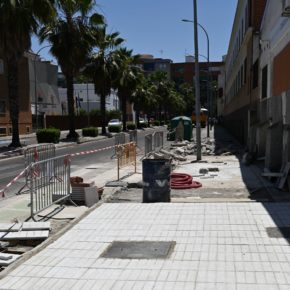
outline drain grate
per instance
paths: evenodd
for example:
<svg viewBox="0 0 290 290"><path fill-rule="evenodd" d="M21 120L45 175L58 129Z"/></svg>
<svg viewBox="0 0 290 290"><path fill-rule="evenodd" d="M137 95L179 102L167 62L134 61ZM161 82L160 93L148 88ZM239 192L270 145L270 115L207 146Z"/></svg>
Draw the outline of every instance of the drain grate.
<svg viewBox="0 0 290 290"><path fill-rule="evenodd" d="M290 227L270 227L266 228L267 233L270 238L290 238Z"/></svg>
<svg viewBox="0 0 290 290"><path fill-rule="evenodd" d="M174 247L176 243L175 241L133 241L115 241L109 245L107 249L106 249L100 257L107 258L130 259L165 259L169 257L172 252Z"/></svg>

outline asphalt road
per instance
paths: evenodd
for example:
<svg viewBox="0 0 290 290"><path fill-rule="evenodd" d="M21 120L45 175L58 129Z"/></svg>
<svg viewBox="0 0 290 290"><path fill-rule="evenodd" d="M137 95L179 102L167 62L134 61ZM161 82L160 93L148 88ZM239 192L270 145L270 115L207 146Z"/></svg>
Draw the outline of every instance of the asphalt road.
<svg viewBox="0 0 290 290"><path fill-rule="evenodd" d="M91 154L77 156L72 159L71 168L72 168L71 173L81 168L93 167L97 164L112 162L112 166L116 166L116 160L111 158L114 154L114 149L109 149L107 150ZM24 160L23 156L16 157L0 160L0 188L3 188L7 184L24 169ZM79 152L90 150L100 149L106 147L114 145L114 138L110 138L102 140L78 144L68 147L58 148L56 152L57 156L69 154L73 154ZM138 142L137 140L139 154L144 152L144 137L145 135L155 131L166 131L166 128L161 128L147 129L143 131L138 131ZM11 188L11 189L6 191L6 196L14 195L25 183L24 178L20 178ZM129 136L128 134L126 140L129 141Z"/></svg>

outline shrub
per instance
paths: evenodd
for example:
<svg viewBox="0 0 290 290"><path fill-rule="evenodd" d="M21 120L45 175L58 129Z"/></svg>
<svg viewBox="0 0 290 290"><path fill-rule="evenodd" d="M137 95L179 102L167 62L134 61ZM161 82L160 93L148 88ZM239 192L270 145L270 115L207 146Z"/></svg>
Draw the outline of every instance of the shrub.
<svg viewBox="0 0 290 290"><path fill-rule="evenodd" d="M160 121L160 125L163 126L165 125L165 121Z"/></svg>
<svg viewBox="0 0 290 290"><path fill-rule="evenodd" d="M100 117L101 115L101 114L100 110L96 109L92 109L89 114L91 115L89 116L96 117Z"/></svg>
<svg viewBox="0 0 290 290"><path fill-rule="evenodd" d="M139 123L139 128L144 128L148 127L148 124L146 123Z"/></svg>
<svg viewBox="0 0 290 290"><path fill-rule="evenodd" d="M79 116L87 116L88 115L86 111L87 110L85 110L81 108L80 110L79 108Z"/></svg>
<svg viewBox="0 0 290 290"><path fill-rule="evenodd" d="M41 129L37 130L36 135L38 143L59 143L60 135L60 130L55 128L48 128L46 129Z"/></svg>
<svg viewBox="0 0 290 290"><path fill-rule="evenodd" d="M109 132L120 133L121 131L121 126L119 125L110 125L112 126L108 126L108 130Z"/></svg>
<svg viewBox="0 0 290 290"><path fill-rule="evenodd" d="M121 119L122 114L120 110L110 110L112 111L107 111L106 114L108 120L115 119Z"/></svg>
<svg viewBox="0 0 290 290"><path fill-rule="evenodd" d="M154 120L153 123L154 126L160 126L160 121L158 120Z"/></svg>
<svg viewBox="0 0 290 290"><path fill-rule="evenodd" d="M127 122L127 124L126 125L128 130L135 130L136 128L136 126L134 122Z"/></svg>
<svg viewBox="0 0 290 290"><path fill-rule="evenodd" d="M82 130L82 134L83 136L96 137L98 136L98 128L96 127L89 127L87 128L83 128Z"/></svg>

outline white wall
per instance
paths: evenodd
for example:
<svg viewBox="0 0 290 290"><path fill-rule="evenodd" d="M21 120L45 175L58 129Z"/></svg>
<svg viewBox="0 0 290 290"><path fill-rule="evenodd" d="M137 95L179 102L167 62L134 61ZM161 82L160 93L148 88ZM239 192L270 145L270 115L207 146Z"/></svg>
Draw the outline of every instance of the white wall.
<svg viewBox="0 0 290 290"><path fill-rule="evenodd" d="M81 108L85 110L86 111L90 111L94 109L100 109L100 98L95 92L94 88L94 84L90 83L88 84L74 84L74 97L80 98L80 102ZM109 110L115 110L120 108L119 100L117 95L115 91L112 90L110 95L106 98L106 109ZM60 98L62 105L65 110L64 114L67 114L67 89L65 88L58 88Z"/></svg>
<svg viewBox="0 0 290 290"><path fill-rule="evenodd" d="M283 9L282 4L283 0L268 0L267 3L263 19L261 26L260 43L261 47L260 68L260 77L261 75L261 70L268 64L268 96L271 97L272 95L272 88L271 83L273 72L273 60L283 49L290 41L290 17L282 17L282 13ZM260 81L261 83L261 76Z"/></svg>

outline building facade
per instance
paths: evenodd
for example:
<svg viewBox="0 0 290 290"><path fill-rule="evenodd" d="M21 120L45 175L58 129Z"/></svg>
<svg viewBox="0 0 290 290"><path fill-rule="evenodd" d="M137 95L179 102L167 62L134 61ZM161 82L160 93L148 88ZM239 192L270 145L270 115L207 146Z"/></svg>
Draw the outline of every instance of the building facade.
<svg viewBox="0 0 290 290"><path fill-rule="evenodd" d="M223 66L223 62L200 62L200 82L201 104L204 107L208 107L207 102L207 88L208 82L211 82L212 96L212 102L213 108L215 108L217 92L216 90L217 88L218 77L221 72ZM171 78L178 86L184 83L186 83L190 85L194 85L195 68L195 64L190 57L186 57L187 61L183 63L171 63ZM213 110L214 114L216 110Z"/></svg>
<svg viewBox="0 0 290 290"><path fill-rule="evenodd" d="M265 159L265 169L272 171L280 171L290 160L290 77L290 24L289 20L290 14L290 1L286 0L239 0L226 59L224 75L225 82L219 84L223 89L223 104L221 111L224 117L224 123L240 141L244 143L250 151L258 157Z"/></svg>
<svg viewBox="0 0 290 290"><path fill-rule="evenodd" d="M223 96L222 97L223 109L222 114L225 125L238 140L247 146L252 151L256 150L257 123L259 123L258 116L259 90L259 31L265 7L266 0L239 0L237 6L228 49L225 59Z"/></svg>
<svg viewBox="0 0 290 290"><path fill-rule="evenodd" d="M30 52L26 54L29 60L29 69L30 91L31 111L34 118L36 115L40 116L47 115L61 115L61 105L58 93L58 66L53 64L49 61L45 61L41 60L40 56ZM36 113L37 108L37 114Z"/></svg>
<svg viewBox="0 0 290 290"><path fill-rule="evenodd" d="M170 77L172 60L168 59L158 58L154 58L154 56L152 55L146 54L142 54L138 60L137 65L144 71L145 75L147 75L153 72L158 71L166 72L168 76L169 79Z"/></svg>
<svg viewBox="0 0 290 290"><path fill-rule="evenodd" d="M268 0L265 9L260 29L259 39L260 47L259 75L260 95L260 120L257 143L259 156L265 156L265 167L271 170L278 170L286 165L290 160L290 65L290 26L289 17L290 1L284 0L282 1Z"/></svg>
<svg viewBox="0 0 290 290"><path fill-rule="evenodd" d="M21 134L32 133L32 120L30 107L29 76L29 63L28 59L25 55L19 63L19 73L18 77L19 83L19 91L18 89L19 97L19 133ZM7 81L7 73L2 51L0 50L0 135L11 135L12 131L12 126L9 111L8 84Z"/></svg>
<svg viewBox="0 0 290 290"><path fill-rule="evenodd" d="M92 110L100 110L100 96L95 93L94 83L79 83L81 84L74 83L74 93L75 105L76 115L82 110L86 110L84 111L89 112ZM62 74L59 74L59 83L58 92L60 100L61 106L61 115L68 115L67 96L67 90L64 83L62 78ZM115 91L111 89L111 93L106 99L106 110L110 111L113 110L119 110L120 108L119 99Z"/></svg>

